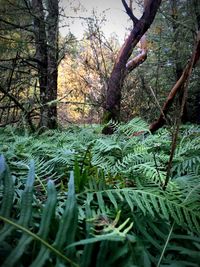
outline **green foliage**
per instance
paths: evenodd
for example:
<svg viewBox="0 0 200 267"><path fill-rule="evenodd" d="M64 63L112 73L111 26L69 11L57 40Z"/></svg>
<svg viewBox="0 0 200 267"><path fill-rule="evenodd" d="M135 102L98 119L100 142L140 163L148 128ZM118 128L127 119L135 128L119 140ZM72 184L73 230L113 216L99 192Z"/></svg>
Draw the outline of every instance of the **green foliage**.
<svg viewBox="0 0 200 267"><path fill-rule="evenodd" d="M29 244L32 243L33 254L37 255L37 257L32 259L31 266L43 266L50 256L50 252L56 254L56 262L63 260L70 262L73 266L77 266L73 262L60 252L61 248L69 242L73 242L74 238L74 232L70 228L72 221L75 226L77 221L76 210L76 204L74 188L74 178L72 173L71 175L68 188L68 196L63 214L59 223L57 234L54 238L55 239L52 245L46 242L49 238L51 224L55 209L56 201L56 192L54 184L51 180L48 183L48 198L45 206L44 206L40 224L37 235L27 229L30 227L31 215L33 211L32 202L33 204L33 183L35 178L34 165L33 160L30 164L30 168L25 188L23 192L22 199L20 217L16 222L9 218L1 214L0 218L5 224L1 231L1 243L3 247L7 245L8 248L7 237L11 236L14 239L20 238L12 252L6 251L5 260L2 264L2 266L15 266ZM2 155L0 159L1 165L0 173L7 175L2 175L3 182L5 183L9 170L5 163L5 159ZM34 253L34 240L38 241L39 245L39 254ZM9 199L9 192L4 191L3 200L8 201ZM9 183L13 183L11 175L9 175ZM68 242L66 242L66 235L68 238ZM22 230L18 233L16 230Z"/></svg>
<svg viewBox="0 0 200 267"><path fill-rule="evenodd" d="M181 130L171 172L171 178L166 190L163 189L170 152L171 132L164 128L155 135L150 134L146 124L138 118L124 125L115 125L116 130L113 136L105 136L100 133L99 127L80 127L74 126L62 131L48 131L39 135L29 135L25 132L19 132L9 127L0 131L0 139L4 141L0 145L0 151L3 155L0 159L0 199L1 203L0 218L2 222L0 231L0 244L1 266L79 266L83 267L98 266L199 266L200 226L199 198L200 194L199 145L200 131L199 127L184 126Z"/></svg>

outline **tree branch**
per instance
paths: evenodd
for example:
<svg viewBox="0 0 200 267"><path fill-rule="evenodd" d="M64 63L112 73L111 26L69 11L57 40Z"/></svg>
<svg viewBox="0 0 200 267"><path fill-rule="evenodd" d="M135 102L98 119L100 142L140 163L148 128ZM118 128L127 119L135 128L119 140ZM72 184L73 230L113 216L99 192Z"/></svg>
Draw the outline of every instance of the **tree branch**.
<svg viewBox="0 0 200 267"><path fill-rule="evenodd" d="M3 93L15 103L17 107L19 107L23 112L27 112L26 111L23 105L21 105L21 104L17 99L16 97L11 94L7 91L0 85L0 91Z"/></svg>
<svg viewBox="0 0 200 267"><path fill-rule="evenodd" d="M25 25L23 26L12 23L1 18L0 17L0 21L15 28L25 30L29 32L35 32L32 30L27 28L32 27L32 24L28 25Z"/></svg>
<svg viewBox="0 0 200 267"><path fill-rule="evenodd" d="M147 44L146 35L144 34L140 40L140 48L141 50L139 54L132 59L126 64L126 68L128 72L130 72L135 68L141 64L146 60L147 56Z"/></svg>
<svg viewBox="0 0 200 267"><path fill-rule="evenodd" d="M122 0L122 4L123 4L127 14L133 22L135 25L138 21L138 20L134 15L131 9L132 8L129 8L125 0Z"/></svg>

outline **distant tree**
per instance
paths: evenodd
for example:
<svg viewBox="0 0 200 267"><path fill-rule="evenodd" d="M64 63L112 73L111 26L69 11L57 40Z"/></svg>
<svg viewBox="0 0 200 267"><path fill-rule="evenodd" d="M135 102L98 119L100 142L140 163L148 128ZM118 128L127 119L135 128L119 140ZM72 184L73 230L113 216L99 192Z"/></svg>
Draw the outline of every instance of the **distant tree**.
<svg viewBox="0 0 200 267"><path fill-rule="evenodd" d="M2 1L0 22L1 26L1 37L0 47L6 51L0 59L2 70L1 74L5 77L5 82L1 84L0 91L4 100L5 104L2 108L2 110L9 112L9 106L21 110L23 116L28 122L32 129L34 128L31 118L37 114L37 110L40 109L39 120L39 127L56 128L57 124L57 107L56 103L57 97L58 56L58 23L59 13L58 0L48 0L44 1L38 0L20 0L18 1ZM16 120L11 118L11 122Z"/></svg>
<svg viewBox="0 0 200 267"><path fill-rule="evenodd" d="M2 0L0 10L0 52L0 77L1 81L0 90L0 98L1 102L0 109L0 123L2 126L9 122L18 122L19 117L23 117L33 131L34 127L32 121L32 117L31 108L33 100L29 90L33 85L33 80L34 74L31 70L33 67L32 61L27 60L33 52L32 37L33 39L32 23L29 12L27 12L25 1L21 0L17 1L10 1Z"/></svg>
<svg viewBox="0 0 200 267"><path fill-rule="evenodd" d="M68 51L59 66L58 93L60 101L58 106L59 108L59 116L62 116L63 120L79 122L100 122L102 115L102 108L105 98L105 91L107 79L109 75L111 67L115 59L117 50L119 45L115 35L111 35L108 39L104 36L101 27L100 18L94 15L93 19L88 21L86 31L84 32L84 36L81 42L75 39L71 43L71 50Z"/></svg>

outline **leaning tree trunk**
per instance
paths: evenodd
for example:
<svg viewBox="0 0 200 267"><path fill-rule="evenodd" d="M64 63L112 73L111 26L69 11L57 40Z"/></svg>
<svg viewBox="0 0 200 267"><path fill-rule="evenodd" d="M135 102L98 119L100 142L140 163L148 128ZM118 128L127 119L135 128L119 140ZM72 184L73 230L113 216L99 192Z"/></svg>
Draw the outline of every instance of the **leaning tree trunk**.
<svg viewBox="0 0 200 267"><path fill-rule="evenodd" d="M188 108L188 119L190 122L200 124L200 79L198 79L196 80L197 84L196 90L193 90L191 94L190 92L188 99L188 102L192 103L192 108L191 105L189 110ZM192 12L190 13L195 14L196 20L196 24L198 28L199 32L200 30L200 1L198 0L195 0L191 1L191 6L193 13ZM197 76L200 71L200 69L198 66L197 74ZM200 54L200 51L199 52Z"/></svg>
<svg viewBox="0 0 200 267"><path fill-rule="evenodd" d="M163 106L162 111L158 119L149 126L149 129L152 133L156 131L163 126L166 122L166 116L177 94L180 93L187 87L192 70L196 65L199 60L200 56L200 31L198 31L196 40L192 55L188 63L184 69L181 76L171 90Z"/></svg>
<svg viewBox="0 0 200 267"><path fill-rule="evenodd" d="M192 55L188 63L184 69L180 77L176 83L171 90L163 106L162 111L158 119L149 126L149 129L152 133L156 131L164 125L165 125L166 121L166 115L167 115L172 104L177 94L183 91L187 85L189 81L190 76L192 72L192 69L195 68L200 58L200 9L200 5L199 0L193 0L193 5L195 8L195 13L197 20L197 24L198 30ZM198 112L196 120L196 122L200 122L200 113L198 108ZM199 107L200 100L199 102L198 100L198 107Z"/></svg>
<svg viewBox="0 0 200 267"><path fill-rule="evenodd" d="M134 59L128 63L127 63L132 53L134 48L144 35L152 23L154 19L158 9L161 3L161 0L149 0L145 1L144 11L142 17L138 20L133 14L131 8L129 8L124 0L121 0L125 8L127 13L132 20L134 24L133 28L121 49L116 60L110 77L108 82L108 86L106 99L106 103L104 109L103 122L106 123L111 120L118 121L120 117L121 91L123 86L124 80L127 74L140 64L146 59L147 54L146 48L142 50L142 53ZM105 126L102 132L105 134L113 134L113 129L109 126Z"/></svg>

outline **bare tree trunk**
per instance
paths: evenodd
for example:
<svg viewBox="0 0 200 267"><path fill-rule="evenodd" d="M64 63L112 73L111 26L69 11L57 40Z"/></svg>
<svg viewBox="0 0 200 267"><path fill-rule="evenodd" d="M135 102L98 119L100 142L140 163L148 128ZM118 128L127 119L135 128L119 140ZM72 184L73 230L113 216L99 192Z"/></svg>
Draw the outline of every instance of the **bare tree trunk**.
<svg viewBox="0 0 200 267"><path fill-rule="evenodd" d="M36 56L38 72L39 76L40 98L40 127L46 127L52 129L57 128L57 106L56 104L57 94L58 58L58 17L59 13L58 6L58 0L50 0L46 1L46 9L48 14L46 18L45 17L44 6L42 0L32 0L32 4L33 14L35 39L36 51Z"/></svg>
<svg viewBox="0 0 200 267"><path fill-rule="evenodd" d="M48 15L46 20L47 24L47 29L48 51L48 74L47 83L48 87L47 96L48 102L55 101L57 98L57 89L58 67L58 17L59 15L58 0L48 0L47 3ZM56 102L48 106L48 110L47 114L48 118L47 127L51 129L53 129L57 127L57 106Z"/></svg>
<svg viewBox="0 0 200 267"><path fill-rule="evenodd" d="M47 101L48 103L47 91L48 93L47 82L47 76L48 60L47 53L48 55L47 46L47 42L46 29L45 22L44 9L43 4L41 0L32 0L32 7L34 18L33 16L34 26L35 42L36 52L35 59L36 57L38 72L39 77L40 97L40 106L41 104L40 113L40 127L46 126L47 128L47 121L48 115L46 105Z"/></svg>
<svg viewBox="0 0 200 267"><path fill-rule="evenodd" d="M125 8L127 13L132 20L134 24L133 28L121 49L120 50L112 71L111 75L108 81L108 85L106 101L104 109L103 123L107 123L111 119L115 121L119 120L120 118L121 91L123 86L124 80L127 74L140 64L146 59L147 53L143 51L140 57L136 57L135 60L132 60L132 64L127 64L128 61L132 53L134 48L148 29L152 23L155 17L157 11L161 3L161 0L151 0L145 1L145 6L144 11L142 17L138 20L133 14L131 8L129 8L124 0L121 0ZM110 126L105 126L102 132L105 134L112 134L113 130Z"/></svg>

